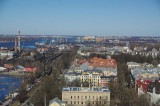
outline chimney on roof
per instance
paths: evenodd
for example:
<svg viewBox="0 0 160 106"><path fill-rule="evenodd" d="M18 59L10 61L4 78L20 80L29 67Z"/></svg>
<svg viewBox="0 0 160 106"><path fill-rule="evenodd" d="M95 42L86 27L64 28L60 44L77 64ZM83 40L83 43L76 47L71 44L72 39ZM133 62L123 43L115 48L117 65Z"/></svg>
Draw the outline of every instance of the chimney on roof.
<svg viewBox="0 0 160 106"><path fill-rule="evenodd" d="M107 59L111 59L111 56L109 55L108 54Z"/></svg>
<svg viewBox="0 0 160 106"><path fill-rule="evenodd" d="M83 85L81 82L81 87L82 89Z"/></svg>

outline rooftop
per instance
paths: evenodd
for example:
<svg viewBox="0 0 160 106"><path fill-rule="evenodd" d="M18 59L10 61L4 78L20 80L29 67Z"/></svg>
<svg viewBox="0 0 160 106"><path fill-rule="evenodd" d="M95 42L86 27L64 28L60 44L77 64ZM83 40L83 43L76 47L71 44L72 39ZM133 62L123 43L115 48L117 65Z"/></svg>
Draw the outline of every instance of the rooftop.
<svg viewBox="0 0 160 106"><path fill-rule="evenodd" d="M160 74L160 68L150 68L146 67L148 68L142 67L138 67L136 68L131 70L131 72L135 79L140 79L138 78L145 75L147 79L150 78L154 80L155 80L154 77L156 78L160 77L157 75ZM154 78L151 78L152 77Z"/></svg>
<svg viewBox="0 0 160 106"><path fill-rule="evenodd" d="M59 104L60 105L64 103L65 102L63 102L57 97L56 97L48 103L50 104L50 105L55 102Z"/></svg>
<svg viewBox="0 0 160 106"><path fill-rule="evenodd" d="M105 59L101 58L93 57L90 61L89 65L93 67L116 67L117 65L116 60L114 59Z"/></svg>
<svg viewBox="0 0 160 106"><path fill-rule="evenodd" d="M61 90L64 91L70 91L77 92L75 91L84 92L110 92L110 91L107 87L101 88L103 87L90 87L92 88L88 87L65 87Z"/></svg>

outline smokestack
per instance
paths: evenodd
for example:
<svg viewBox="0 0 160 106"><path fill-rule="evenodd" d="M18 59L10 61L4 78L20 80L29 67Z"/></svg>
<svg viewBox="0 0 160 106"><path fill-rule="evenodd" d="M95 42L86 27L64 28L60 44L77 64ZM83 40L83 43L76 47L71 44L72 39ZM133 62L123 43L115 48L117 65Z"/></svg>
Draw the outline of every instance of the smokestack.
<svg viewBox="0 0 160 106"><path fill-rule="evenodd" d="M20 30L18 33L18 50L20 54L20 48L21 50L20 43Z"/></svg>
<svg viewBox="0 0 160 106"><path fill-rule="evenodd" d="M15 37L15 46L14 49L16 53L17 51L17 39Z"/></svg>

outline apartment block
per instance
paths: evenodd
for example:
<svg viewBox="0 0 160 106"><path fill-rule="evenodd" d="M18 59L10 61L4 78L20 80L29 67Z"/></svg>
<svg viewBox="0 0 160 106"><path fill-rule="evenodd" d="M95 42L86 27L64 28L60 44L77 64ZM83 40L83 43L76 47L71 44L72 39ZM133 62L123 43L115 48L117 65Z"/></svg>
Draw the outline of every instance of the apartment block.
<svg viewBox="0 0 160 106"><path fill-rule="evenodd" d="M108 88L106 86L105 88L99 87L65 87L67 88L63 88L62 93L62 101L65 102L66 106L95 106L99 105L104 106L109 106L110 102L110 92Z"/></svg>
<svg viewBox="0 0 160 106"><path fill-rule="evenodd" d="M95 72L91 73L93 72L83 72L81 76L81 79L80 79L82 83L85 82L89 82L87 83L91 84L91 86L95 87L100 86L100 82L101 78L100 77L100 73Z"/></svg>

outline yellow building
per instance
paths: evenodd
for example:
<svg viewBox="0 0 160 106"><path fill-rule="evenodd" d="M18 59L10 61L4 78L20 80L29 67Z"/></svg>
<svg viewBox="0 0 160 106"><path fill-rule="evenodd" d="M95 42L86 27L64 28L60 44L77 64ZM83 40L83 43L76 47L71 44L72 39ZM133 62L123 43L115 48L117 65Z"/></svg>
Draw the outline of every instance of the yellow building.
<svg viewBox="0 0 160 106"><path fill-rule="evenodd" d="M96 105L105 106L109 106L110 102L110 92L108 88L94 87L67 87L68 88L63 88L62 93L62 101L65 102L66 106L98 106Z"/></svg>
<svg viewBox="0 0 160 106"><path fill-rule="evenodd" d="M103 42L104 41L104 37L96 37L96 42Z"/></svg>
<svg viewBox="0 0 160 106"><path fill-rule="evenodd" d="M87 36L83 37L83 40L86 41L95 41L95 36Z"/></svg>
<svg viewBox="0 0 160 106"><path fill-rule="evenodd" d="M80 78L81 82L81 83L86 82L88 82L91 86L96 87L100 86L100 73L94 72L83 72L81 76L81 80Z"/></svg>

